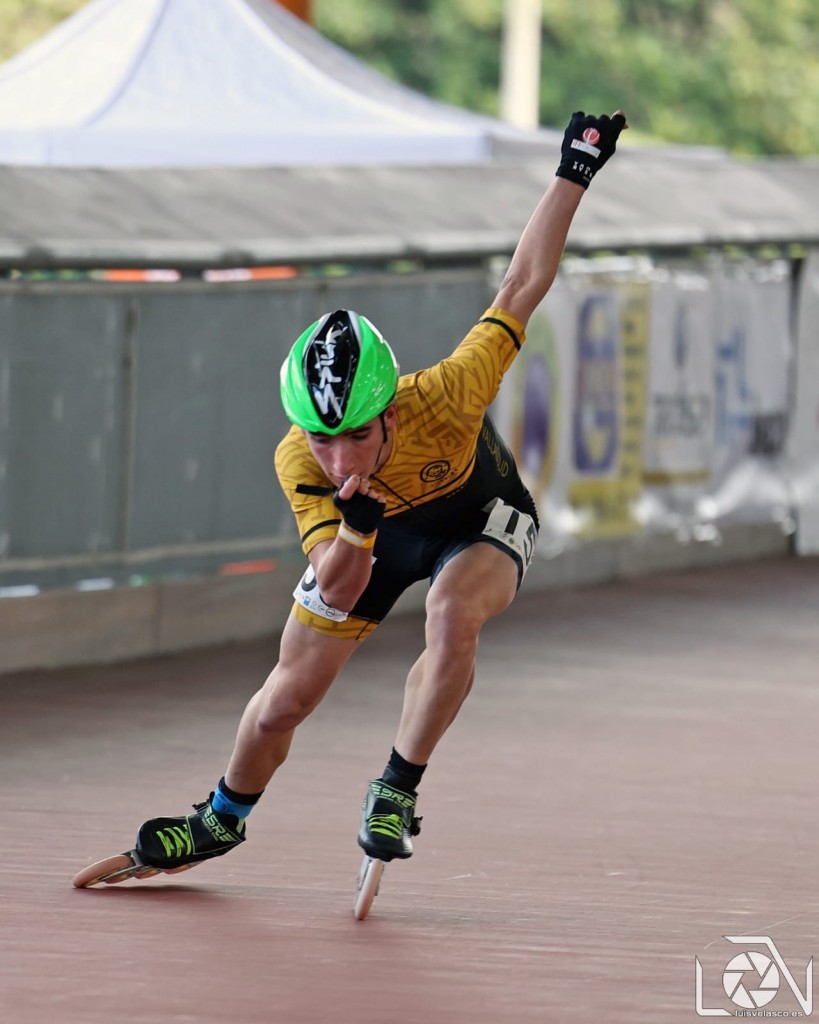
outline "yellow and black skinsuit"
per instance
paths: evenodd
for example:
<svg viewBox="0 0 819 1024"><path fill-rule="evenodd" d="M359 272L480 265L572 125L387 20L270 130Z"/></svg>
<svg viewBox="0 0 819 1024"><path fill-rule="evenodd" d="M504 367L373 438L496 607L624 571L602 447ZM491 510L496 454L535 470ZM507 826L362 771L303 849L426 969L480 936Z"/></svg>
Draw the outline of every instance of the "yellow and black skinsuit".
<svg viewBox="0 0 819 1024"><path fill-rule="evenodd" d="M397 411L395 441L389 460L370 481L388 501L373 551L375 560L370 581L345 622L316 621L316 616L295 605L295 615L315 628L341 636L364 639L385 616L403 591L415 581L433 577L452 556L480 538L488 517L485 508L495 497L537 520L534 502L520 479L512 456L485 413L525 338L523 326L504 310L490 307L450 356L432 367L400 378L395 399ZM342 519L327 490L331 484L312 455L302 430L293 426L276 450L275 464L279 480L294 512L305 554L320 541L334 539Z"/></svg>

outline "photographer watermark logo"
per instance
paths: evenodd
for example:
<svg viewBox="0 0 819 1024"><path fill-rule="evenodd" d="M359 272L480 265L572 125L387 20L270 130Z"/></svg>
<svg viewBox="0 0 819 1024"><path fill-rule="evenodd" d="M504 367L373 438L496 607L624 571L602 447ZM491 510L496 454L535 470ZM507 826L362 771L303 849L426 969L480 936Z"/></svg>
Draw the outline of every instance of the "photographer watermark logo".
<svg viewBox="0 0 819 1024"><path fill-rule="evenodd" d="M734 956L727 964L722 975L722 986L726 995L738 1009L706 1008L703 1001L703 970L699 958L695 957L695 971L696 1011L699 1016L727 1016L772 1018L807 1017L813 1012L813 957L806 966L804 994L772 940L767 936L724 936L728 942L743 946L765 946L768 954L755 950L747 950ZM796 1010L765 1009L785 986L790 989L800 1008Z"/></svg>

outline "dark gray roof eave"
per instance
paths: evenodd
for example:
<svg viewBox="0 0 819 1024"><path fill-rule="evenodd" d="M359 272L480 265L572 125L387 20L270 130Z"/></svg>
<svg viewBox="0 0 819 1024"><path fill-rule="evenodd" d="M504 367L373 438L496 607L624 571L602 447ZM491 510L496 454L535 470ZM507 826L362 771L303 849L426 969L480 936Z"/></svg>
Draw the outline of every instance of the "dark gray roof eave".
<svg viewBox="0 0 819 1024"><path fill-rule="evenodd" d="M472 165L417 166L112 170L0 167L0 266L8 268L215 267L336 262L379 262L396 259L468 260L510 253L530 213L554 173L554 161L541 159ZM819 214L811 200L819 184L819 162L775 160L746 163L724 159L701 160L625 151L595 180L573 226L568 249L579 253L602 249L678 249L700 246L783 244L789 242L819 245Z"/></svg>

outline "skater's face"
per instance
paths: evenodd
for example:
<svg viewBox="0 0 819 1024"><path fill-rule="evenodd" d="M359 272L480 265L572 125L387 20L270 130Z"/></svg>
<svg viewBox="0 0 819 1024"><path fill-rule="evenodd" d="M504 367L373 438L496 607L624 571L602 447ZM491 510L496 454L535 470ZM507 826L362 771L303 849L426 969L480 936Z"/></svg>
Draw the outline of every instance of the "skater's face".
<svg viewBox="0 0 819 1024"><path fill-rule="evenodd" d="M304 431L312 454L325 474L336 487L340 486L347 477L355 475L368 479L385 464L391 453L394 441L394 428L397 416L394 404L383 413L384 426L382 430L382 417L378 416L358 427L335 435L322 434Z"/></svg>

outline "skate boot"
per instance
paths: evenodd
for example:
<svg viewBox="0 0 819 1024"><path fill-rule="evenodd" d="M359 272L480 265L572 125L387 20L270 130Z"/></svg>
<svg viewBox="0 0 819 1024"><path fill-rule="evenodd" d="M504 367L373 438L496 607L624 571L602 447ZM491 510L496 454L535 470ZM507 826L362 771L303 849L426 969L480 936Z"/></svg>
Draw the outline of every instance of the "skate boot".
<svg viewBox="0 0 819 1024"><path fill-rule="evenodd" d="M413 853L412 837L419 835L421 818L413 817L417 796L415 792L406 793L398 790L380 780L372 780L369 785L362 812L358 844L370 857L388 862L395 858L408 859Z"/></svg>
<svg viewBox="0 0 819 1024"><path fill-rule="evenodd" d="M226 853L245 840L245 821L233 815L220 813L213 810L211 803L213 796L212 792L207 802L193 805L195 813L178 817L163 817L152 819L144 823L139 830L135 850L143 863L162 870L166 870L197 863Z"/></svg>

